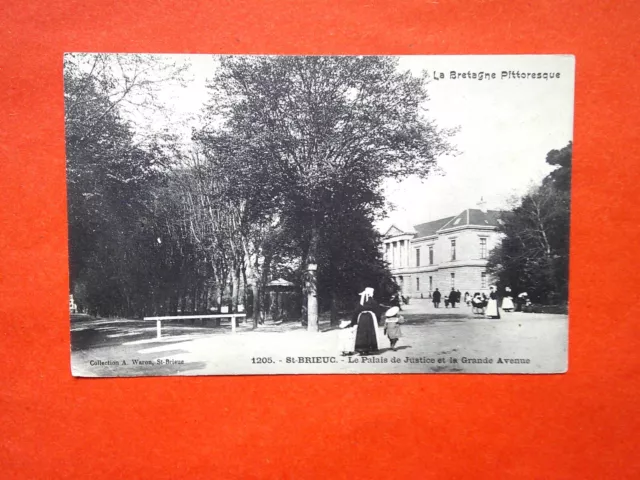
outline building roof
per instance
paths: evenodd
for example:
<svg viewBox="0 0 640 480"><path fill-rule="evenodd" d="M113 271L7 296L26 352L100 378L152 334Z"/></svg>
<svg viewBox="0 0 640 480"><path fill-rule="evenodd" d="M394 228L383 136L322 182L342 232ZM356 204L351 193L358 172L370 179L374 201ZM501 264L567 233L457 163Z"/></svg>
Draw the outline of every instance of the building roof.
<svg viewBox="0 0 640 480"><path fill-rule="evenodd" d="M502 212L494 210L466 209L458 215L447 217L413 226L413 231L406 229L401 229L395 225L391 225L384 235L386 238L415 233L414 239L417 239L436 235L439 231L449 229L467 226L496 227L500 225L499 217Z"/></svg>
<svg viewBox="0 0 640 480"><path fill-rule="evenodd" d="M484 211L479 209L466 209L457 216L453 217L439 229L441 230L466 226L472 226L495 227L499 226L499 211L489 210Z"/></svg>
<svg viewBox="0 0 640 480"><path fill-rule="evenodd" d="M470 209L469 212L470 218L469 225L485 225L497 227L500 223L500 216L502 212L495 210L488 210L484 212L480 210L476 209Z"/></svg>
<svg viewBox="0 0 640 480"><path fill-rule="evenodd" d="M420 238L435 235L437 231L450 221L456 217L447 217L442 219L441 219L417 225L414 227L417 233L415 238Z"/></svg>
<svg viewBox="0 0 640 480"><path fill-rule="evenodd" d="M293 287L295 286L293 283L281 278L272 281L267 284L267 287L272 287L278 288L276 287L287 288Z"/></svg>

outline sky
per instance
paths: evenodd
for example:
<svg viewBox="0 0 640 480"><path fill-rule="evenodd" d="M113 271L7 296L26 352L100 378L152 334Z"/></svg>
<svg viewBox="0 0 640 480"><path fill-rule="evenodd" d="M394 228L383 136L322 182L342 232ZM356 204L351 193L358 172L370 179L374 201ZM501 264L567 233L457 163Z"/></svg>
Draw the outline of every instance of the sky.
<svg viewBox="0 0 640 480"><path fill-rule="evenodd" d="M482 197L490 209L508 208L511 198L522 196L534 184L539 182L551 169L544 161L549 150L563 148L573 138L574 59L568 56L432 56L428 57L403 57L399 64L415 72L426 69L431 78L442 73L446 79L431 81L428 88L430 99L427 105L430 115L439 126L447 128L458 127L459 131L452 140L459 153L456 157L441 158L439 164L445 175L430 178L423 182L413 179L389 185L387 189L389 199L398 206L383 225L383 229L393 222L402 228L456 214L467 208L475 208ZM502 71L561 73L559 79L500 79ZM496 79L483 80L464 78L451 79L450 71L496 73Z"/></svg>
<svg viewBox="0 0 640 480"><path fill-rule="evenodd" d="M428 90L430 100L426 103L427 115L441 128L457 128L458 132L450 140L459 154L438 159L442 174L421 181L412 177L402 182L388 182L385 186L386 198L396 206L388 218L379 220L377 227L384 231L392 224L403 228L459 213L467 208L475 208L482 197L489 209L508 208L510 200L521 196L552 169L544 161L549 150L563 148L572 138L573 128L574 76L574 58L570 56L507 55L501 56L404 56L399 59L400 68L417 74L426 71L430 79ZM172 88L161 95L172 114L168 117L174 127L178 118L185 141L189 138L191 127L199 125L198 116L207 96L206 83L215 70L215 59L209 55L166 55L167 59L190 64L188 84L183 88ZM502 79L502 72L546 74L549 78L518 78L514 75ZM496 74L488 79L469 78L469 73ZM458 73L454 79L451 75L452 71ZM460 78L461 73L467 74L467 78Z"/></svg>

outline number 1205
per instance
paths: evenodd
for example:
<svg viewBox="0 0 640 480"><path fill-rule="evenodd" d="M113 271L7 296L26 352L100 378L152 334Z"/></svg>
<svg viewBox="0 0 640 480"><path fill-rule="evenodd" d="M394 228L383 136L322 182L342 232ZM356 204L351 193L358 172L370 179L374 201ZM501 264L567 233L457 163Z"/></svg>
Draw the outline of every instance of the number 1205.
<svg viewBox="0 0 640 480"><path fill-rule="evenodd" d="M252 357L252 359L251 360L253 364L261 364L274 363L273 359L270 357Z"/></svg>

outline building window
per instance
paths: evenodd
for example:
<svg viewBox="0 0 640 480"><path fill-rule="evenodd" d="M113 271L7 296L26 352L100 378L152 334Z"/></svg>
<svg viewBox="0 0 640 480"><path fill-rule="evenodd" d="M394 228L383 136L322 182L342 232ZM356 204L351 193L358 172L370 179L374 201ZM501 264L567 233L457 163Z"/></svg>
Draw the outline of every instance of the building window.
<svg viewBox="0 0 640 480"><path fill-rule="evenodd" d="M420 249L418 248L417 247L415 251L416 253L416 267L419 267L420 265Z"/></svg>
<svg viewBox="0 0 640 480"><path fill-rule="evenodd" d="M433 277L431 276L429 276L429 291L433 291Z"/></svg>
<svg viewBox="0 0 640 480"><path fill-rule="evenodd" d="M433 265L434 263L434 256L433 245L429 246L429 265Z"/></svg>
<svg viewBox="0 0 640 480"><path fill-rule="evenodd" d="M454 289L455 287L455 273L452 273L450 274L451 278L451 288Z"/></svg>
<svg viewBox="0 0 640 480"><path fill-rule="evenodd" d="M416 291L420 291L420 278L418 277L416 277Z"/></svg>
<svg viewBox="0 0 640 480"><path fill-rule="evenodd" d="M486 289L487 287L487 274L486 272L482 272L481 275L481 288Z"/></svg>
<svg viewBox="0 0 640 480"><path fill-rule="evenodd" d="M487 258L487 239L485 238L480 238L480 258L484 259Z"/></svg>
<svg viewBox="0 0 640 480"><path fill-rule="evenodd" d="M457 240L453 239L451 241L451 260L454 261L456 260L456 241Z"/></svg>

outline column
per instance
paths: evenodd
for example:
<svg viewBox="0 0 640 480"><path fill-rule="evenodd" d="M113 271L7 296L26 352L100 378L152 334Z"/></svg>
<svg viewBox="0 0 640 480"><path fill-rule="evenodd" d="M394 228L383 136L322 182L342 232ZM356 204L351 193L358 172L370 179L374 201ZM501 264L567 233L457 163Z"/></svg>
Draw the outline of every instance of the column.
<svg viewBox="0 0 640 480"><path fill-rule="evenodd" d="M396 268L397 249L397 242L394 241L392 244L392 267Z"/></svg>

